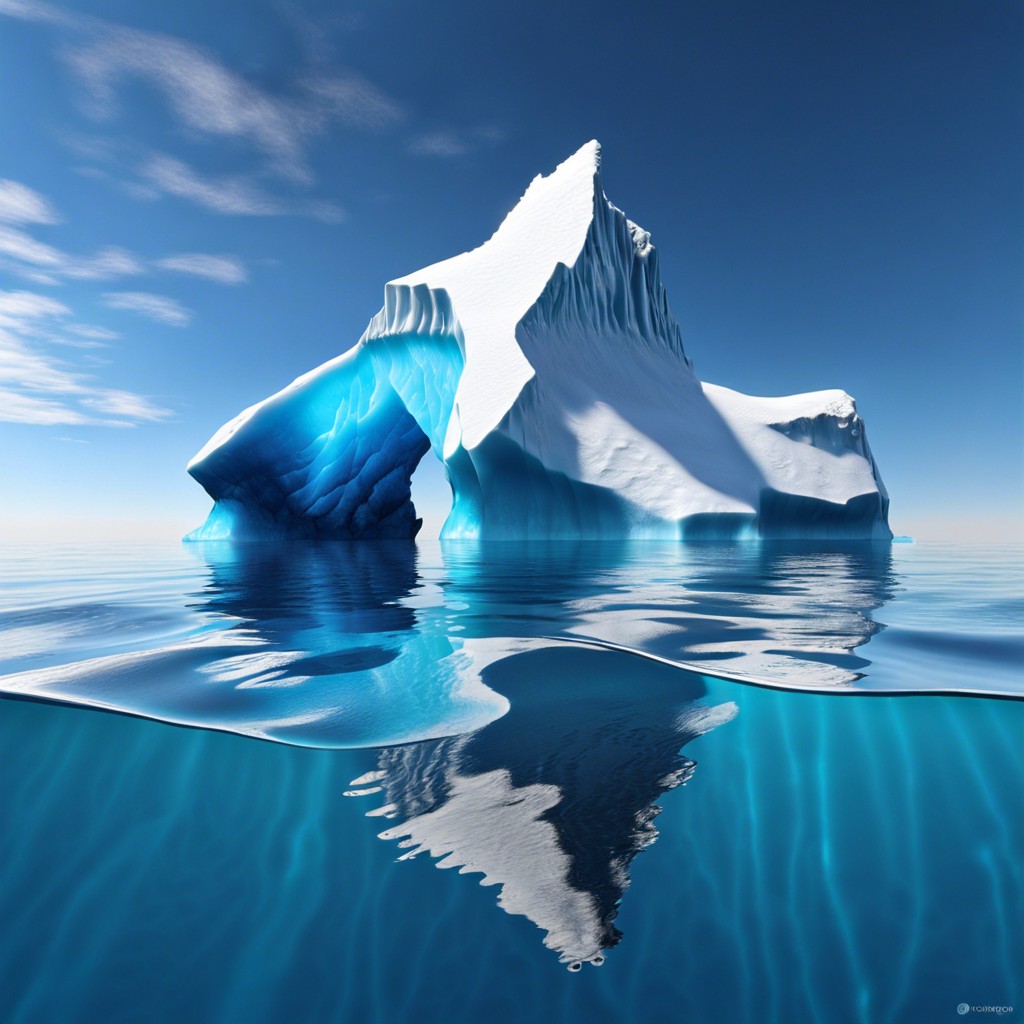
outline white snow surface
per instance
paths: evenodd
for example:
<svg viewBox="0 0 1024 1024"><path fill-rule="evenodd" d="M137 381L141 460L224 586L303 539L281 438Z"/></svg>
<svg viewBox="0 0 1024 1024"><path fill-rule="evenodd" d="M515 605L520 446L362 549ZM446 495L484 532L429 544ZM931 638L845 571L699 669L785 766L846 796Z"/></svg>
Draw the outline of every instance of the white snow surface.
<svg viewBox="0 0 1024 1024"><path fill-rule="evenodd" d="M425 285L432 290L443 290L450 296L464 339L465 366L456 395L458 429L446 435L445 454L449 454L458 441L472 449L495 428L535 372L516 341L516 326L543 292L558 262L572 267L585 244L593 217L596 181L600 160L600 145L591 140L547 177L538 175L492 237L481 246L390 282L393 287Z"/></svg>
<svg viewBox="0 0 1024 1024"><path fill-rule="evenodd" d="M876 483L872 461L852 448L863 432L853 399L844 391L835 389L771 398L749 396L721 386L705 383L701 387L713 407L723 419L762 474L767 485L781 492L820 499L835 503L844 503L852 497L880 489L880 483ZM834 434L838 453L787 436L778 427L824 416Z"/></svg>

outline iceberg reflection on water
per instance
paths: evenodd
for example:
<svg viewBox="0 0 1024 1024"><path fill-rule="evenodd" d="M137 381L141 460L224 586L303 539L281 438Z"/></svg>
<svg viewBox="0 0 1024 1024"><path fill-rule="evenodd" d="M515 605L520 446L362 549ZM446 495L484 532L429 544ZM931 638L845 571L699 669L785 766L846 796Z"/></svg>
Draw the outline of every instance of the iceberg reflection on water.
<svg viewBox="0 0 1024 1024"><path fill-rule="evenodd" d="M843 693L947 692L1019 693L1014 661L1021 644L1011 629L954 637L943 614L941 595L929 594L926 615L902 591L922 584L894 570L890 545L869 543L812 545L777 542L689 545L628 542L567 544L450 542L429 548L398 542L188 545L184 556L188 572L176 568L156 594L71 592L32 607L0 608L0 641L8 641L0 665L0 692L82 705L313 747L373 747L464 734L507 713L508 696L489 682L488 669L514 655L566 644L616 649L700 673L787 688ZM970 675L929 658L928 646L951 636L986 656L986 672ZM886 619L899 622L889 643Z"/></svg>
<svg viewBox="0 0 1024 1024"><path fill-rule="evenodd" d="M712 707L698 702L704 691L700 678L650 661L638 665L627 655L568 646L519 654L492 666L487 682L510 697L510 713L474 734L380 751L378 770L359 780L366 788L345 795L382 794L383 803L368 814L400 821L380 834L383 840L398 840L405 860L424 852L437 859L437 867L482 874L481 885L501 885L498 902L507 913L525 915L546 932L545 943L574 971L584 962L601 964L604 952L621 938L614 924L634 856L655 840L656 798L690 779L696 763L680 754L681 746L735 716L736 705L728 701Z"/></svg>

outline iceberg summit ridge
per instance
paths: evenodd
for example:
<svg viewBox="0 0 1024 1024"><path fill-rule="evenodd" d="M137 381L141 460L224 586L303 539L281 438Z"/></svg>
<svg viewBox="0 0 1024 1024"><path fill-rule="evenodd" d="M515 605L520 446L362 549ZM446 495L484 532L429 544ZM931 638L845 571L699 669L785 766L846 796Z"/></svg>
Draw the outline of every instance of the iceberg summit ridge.
<svg viewBox="0 0 1024 1024"><path fill-rule="evenodd" d="M410 476L429 450L442 460L454 500L441 537L492 538L714 538L757 537L890 539L887 495L852 398L840 389L769 399L698 381L669 305L651 235L627 218L603 193L599 143L590 141L547 176L537 176L491 238L479 247L387 283L383 306L356 345L238 415L215 434L187 467L216 503L206 522L186 539L261 539L270 537L413 538L420 526L411 497Z"/></svg>

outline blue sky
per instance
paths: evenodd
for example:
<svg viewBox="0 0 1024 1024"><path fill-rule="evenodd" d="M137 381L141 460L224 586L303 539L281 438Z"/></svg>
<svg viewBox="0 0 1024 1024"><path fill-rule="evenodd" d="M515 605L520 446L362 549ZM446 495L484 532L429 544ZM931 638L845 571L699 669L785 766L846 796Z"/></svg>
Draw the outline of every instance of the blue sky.
<svg viewBox="0 0 1024 1024"><path fill-rule="evenodd" d="M608 196L653 234L671 301L700 377L759 395L842 386L855 396L891 495L893 529L926 538L1019 535L1024 499L1024 294L1023 6L1002 1L685 3L254 2L152 4L114 0L60 4L0 1L0 530L8 537L175 537L204 519L210 501L183 471L186 462L224 420L352 344L381 304L384 281L483 242L529 183L592 137L602 140ZM447 501L433 466L418 475L416 497L435 533Z"/></svg>

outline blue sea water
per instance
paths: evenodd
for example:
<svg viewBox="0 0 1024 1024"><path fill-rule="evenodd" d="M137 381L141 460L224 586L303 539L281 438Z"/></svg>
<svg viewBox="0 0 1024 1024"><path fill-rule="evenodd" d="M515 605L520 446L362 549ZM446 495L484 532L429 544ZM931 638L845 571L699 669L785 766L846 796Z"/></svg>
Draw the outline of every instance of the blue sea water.
<svg viewBox="0 0 1024 1024"><path fill-rule="evenodd" d="M390 543L0 549L0 924L0 1020L14 1022L510 1021L915 1022L1024 1016L1024 704L1021 548L912 545L404 544Z"/></svg>

